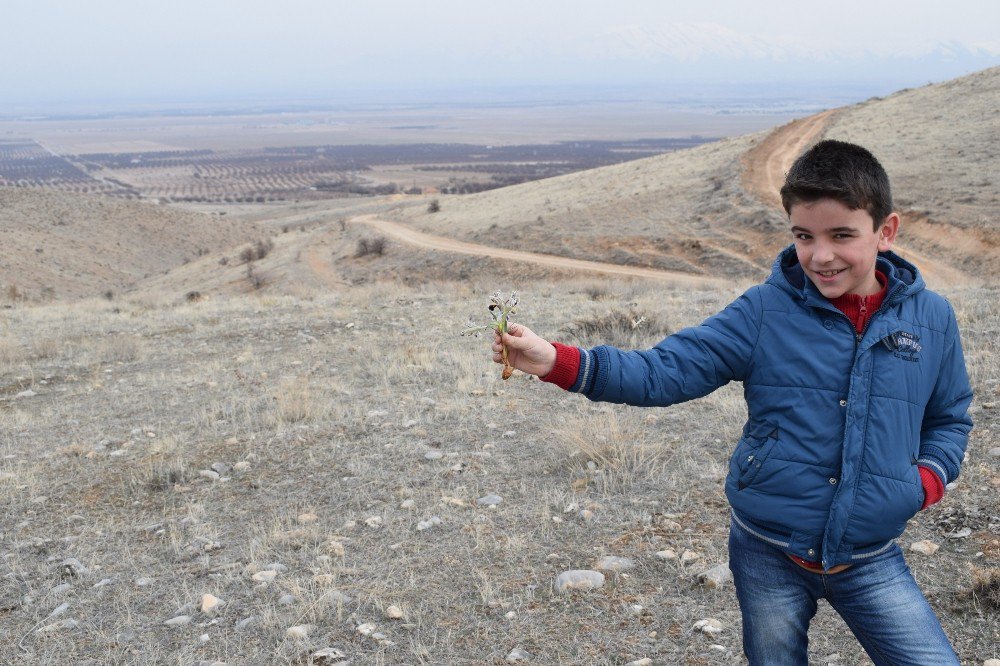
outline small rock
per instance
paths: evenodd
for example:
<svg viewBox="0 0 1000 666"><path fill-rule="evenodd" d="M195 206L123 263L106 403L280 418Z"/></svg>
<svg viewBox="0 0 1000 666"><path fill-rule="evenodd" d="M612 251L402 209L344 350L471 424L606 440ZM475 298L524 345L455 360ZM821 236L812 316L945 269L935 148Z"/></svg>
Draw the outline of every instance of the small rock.
<svg viewBox="0 0 1000 666"><path fill-rule="evenodd" d="M385 614L387 618L392 619L402 619L404 616L403 612L397 605L392 605L385 609Z"/></svg>
<svg viewBox="0 0 1000 666"><path fill-rule="evenodd" d="M988 659L983 662L983 666L1000 666L1000 659Z"/></svg>
<svg viewBox="0 0 1000 666"><path fill-rule="evenodd" d="M213 614L221 608L226 603L208 592L202 596L200 604L200 611L205 614Z"/></svg>
<svg viewBox="0 0 1000 666"><path fill-rule="evenodd" d="M677 553L672 549L667 549L660 551L656 552L655 555L658 559L666 561L675 560L678 558Z"/></svg>
<svg viewBox="0 0 1000 666"><path fill-rule="evenodd" d="M444 456L444 452L437 450L427 451L424 455L425 460L441 460Z"/></svg>
<svg viewBox="0 0 1000 666"><path fill-rule="evenodd" d="M278 604L284 606L288 606L293 605L296 601L296 597L290 594L286 594L281 596L278 600Z"/></svg>
<svg viewBox="0 0 1000 666"><path fill-rule="evenodd" d="M62 577L81 577L89 574L89 570L76 558L68 558L61 563Z"/></svg>
<svg viewBox="0 0 1000 666"><path fill-rule="evenodd" d="M354 599L342 591L336 590L330 593L329 597L332 602L338 604L346 604L351 602Z"/></svg>
<svg viewBox="0 0 1000 666"><path fill-rule="evenodd" d="M972 532L971 528L965 527L945 535L948 539L962 539L970 536Z"/></svg>
<svg viewBox="0 0 1000 666"><path fill-rule="evenodd" d="M264 570L255 573L250 577L255 581L268 583L274 581L278 574L278 572L272 569Z"/></svg>
<svg viewBox="0 0 1000 666"><path fill-rule="evenodd" d="M629 570L635 567L635 562L628 558L613 556L603 556L597 563L595 568L600 571L606 571L617 572Z"/></svg>
<svg viewBox="0 0 1000 666"><path fill-rule="evenodd" d="M435 515L430 518L430 519L418 522L417 529L419 531L424 531L436 526L442 524L441 518Z"/></svg>
<svg viewBox="0 0 1000 666"><path fill-rule="evenodd" d="M256 619L255 616L252 615L238 621L235 626L236 630L241 631L245 631L249 629Z"/></svg>
<svg viewBox="0 0 1000 666"><path fill-rule="evenodd" d="M579 511L579 506L576 502L572 502L563 509L563 513L573 513Z"/></svg>
<svg viewBox="0 0 1000 666"><path fill-rule="evenodd" d="M230 465L222 462L214 462L209 468L214 471L220 475L224 475L228 473L231 469Z"/></svg>
<svg viewBox="0 0 1000 666"><path fill-rule="evenodd" d="M37 393L30 389L27 389L16 394L15 398L22 398L33 397L37 395Z"/></svg>
<svg viewBox="0 0 1000 666"><path fill-rule="evenodd" d="M732 573L727 564L720 564L697 575L698 582L704 587L711 589L715 589L721 587L732 580Z"/></svg>
<svg viewBox="0 0 1000 666"><path fill-rule="evenodd" d="M369 528L373 529L377 529L381 528L383 524L383 520L381 516L373 516L366 519L365 523Z"/></svg>
<svg viewBox="0 0 1000 666"><path fill-rule="evenodd" d="M995 458L1000 458L1000 447L994 447L988 451L988 455ZM993 660L996 661L1000 664L1000 660Z"/></svg>
<svg viewBox="0 0 1000 666"><path fill-rule="evenodd" d="M199 636L199 640L201 643L205 643L209 642L210 638L209 634L205 633Z"/></svg>
<svg viewBox="0 0 1000 666"><path fill-rule="evenodd" d="M505 618L510 619L514 619L518 616L516 612L512 610L513 611L509 611L505 614Z"/></svg>
<svg viewBox="0 0 1000 666"><path fill-rule="evenodd" d="M346 664L347 654L338 649L332 647L328 647L310 654L310 663L316 666L339 666L339 664Z"/></svg>
<svg viewBox="0 0 1000 666"><path fill-rule="evenodd" d="M77 620L72 619L68 619L47 625L36 630L36 633L45 634L55 633L61 631L77 629L80 624Z"/></svg>
<svg viewBox="0 0 1000 666"><path fill-rule="evenodd" d="M135 585L138 587L145 587L150 585L153 583L153 579L148 577L141 577L135 580Z"/></svg>
<svg viewBox="0 0 1000 666"><path fill-rule="evenodd" d="M356 627L356 632L364 636L369 636L374 634L377 630L377 626L373 623L363 623Z"/></svg>
<svg viewBox="0 0 1000 666"><path fill-rule="evenodd" d="M556 591L559 593L568 593L576 591L586 591L603 587L605 580L604 575L598 571L588 570L569 570L559 574L555 582Z"/></svg>
<svg viewBox="0 0 1000 666"><path fill-rule="evenodd" d="M407 499L400 503L400 509L410 509L414 508L415 504L414 499Z"/></svg>
<svg viewBox="0 0 1000 666"><path fill-rule="evenodd" d="M628 612L632 615L638 617L642 616L645 612L645 608L639 604L632 604L627 607Z"/></svg>
<svg viewBox="0 0 1000 666"><path fill-rule="evenodd" d="M318 520L318 516L315 514L310 512L306 512L297 516L297 521L301 524L308 524L316 522Z"/></svg>
<svg viewBox="0 0 1000 666"><path fill-rule="evenodd" d="M511 663L526 662L531 660L533 655L520 648L515 648L506 656L506 661Z"/></svg>
<svg viewBox="0 0 1000 666"><path fill-rule="evenodd" d="M700 555L694 551L688 550L684 550L680 558L680 562L683 564L687 564L696 561L700 559Z"/></svg>
<svg viewBox="0 0 1000 666"><path fill-rule="evenodd" d="M636 660L627 663L625 666L650 666L653 664L652 659L648 658L644 658Z"/></svg>
<svg viewBox="0 0 1000 666"><path fill-rule="evenodd" d="M68 583L64 583L54 587L50 590L50 594L57 596L62 595L71 590L73 586Z"/></svg>
<svg viewBox="0 0 1000 666"><path fill-rule="evenodd" d="M330 541L328 545L328 549L331 554L338 557L344 557L345 551L345 547L341 542L337 541Z"/></svg>
<svg viewBox="0 0 1000 666"><path fill-rule="evenodd" d="M200 470L198 474L202 477L206 478L213 481L218 481L220 478L220 474L213 470Z"/></svg>
<svg viewBox="0 0 1000 666"><path fill-rule="evenodd" d="M719 620L712 618L700 620L693 625L694 630L699 631L707 635L715 635L719 633L723 630L723 625Z"/></svg>
<svg viewBox="0 0 1000 666"><path fill-rule="evenodd" d="M234 471L239 472L244 472L248 471L251 467L250 463L246 461L238 461L233 467Z"/></svg>
<svg viewBox="0 0 1000 666"><path fill-rule="evenodd" d="M476 500L477 505L494 508L503 502L503 498L495 494L489 494Z"/></svg>
<svg viewBox="0 0 1000 666"><path fill-rule="evenodd" d="M911 544L909 549L913 552L929 556L935 554L940 547L939 545L929 540L921 540Z"/></svg>
<svg viewBox="0 0 1000 666"><path fill-rule="evenodd" d="M297 640L303 640L307 638L309 633L313 627L310 625L296 625L286 629L286 637Z"/></svg>
<svg viewBox="0 0 1000 666"><path fill-rule="evenodd" d="M265 569L271 570L275 571L279 573L286 573L288 570L287 566L279 562L273 562L265 565Z"/></svg>
<svg viewBox="0 0 1000 666"><path fill-rule="evenodd" d="M112 584L113 580L109 578L106 578L96 583L91 587L95 588L99 588L107 586Z"/></svg>
<svg viewBox="0 0 1000 666"><path fill-rule="evenodd" d="M192 618L188 615L180 615L164 621L164 624L168 626L182 626L190 623Z"/></svg>

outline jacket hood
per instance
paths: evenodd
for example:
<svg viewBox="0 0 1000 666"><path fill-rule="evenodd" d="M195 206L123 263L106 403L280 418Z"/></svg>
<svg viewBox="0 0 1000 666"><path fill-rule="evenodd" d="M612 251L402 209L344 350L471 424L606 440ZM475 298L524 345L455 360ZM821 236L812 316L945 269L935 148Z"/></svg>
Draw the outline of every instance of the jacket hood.
<svg viewBox="0 0 1000 666"><path fill-rule="evenodd" d="M806 276L798 260L794 244L785 248L773 263L771 273L765 282L785 290L800 300L826 302L827 300ZM896 302L914 295L925 288L925 283L916 266L905 260L893 251L878 252L876 263L877 269L887 276L889 282L888 297L891 302Z"/></svg>

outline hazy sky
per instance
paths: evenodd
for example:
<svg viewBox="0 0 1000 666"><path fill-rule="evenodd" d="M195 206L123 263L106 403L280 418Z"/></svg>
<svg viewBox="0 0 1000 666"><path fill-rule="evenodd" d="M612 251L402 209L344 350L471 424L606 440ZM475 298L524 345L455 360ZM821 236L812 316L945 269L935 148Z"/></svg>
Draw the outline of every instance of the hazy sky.
<svg viewBox="0 0 1000 666"><path fill-rule="evenodd" d="M552 0L457 1L322 0L175 0L168 2L125 0L8 0L3 9L0 48L0 102L161 98L182 101L214 96L301 96L334 98L346 92L373 89L417 92L430 89L481 89L495 86L640 85L752 82L875 83L893 88L955 76L1000 62L1000 2L989 0L913 1L849 0L806 2L724 0L716 2Z"/></svg>

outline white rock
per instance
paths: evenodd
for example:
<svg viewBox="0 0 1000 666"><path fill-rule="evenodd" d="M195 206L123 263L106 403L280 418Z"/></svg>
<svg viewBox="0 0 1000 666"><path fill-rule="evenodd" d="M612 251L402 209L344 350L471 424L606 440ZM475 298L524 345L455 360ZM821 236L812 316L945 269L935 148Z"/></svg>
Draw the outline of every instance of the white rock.
<svg viewBox="0 0 1000 666"><path fill-rule="evenodd" d="M636 660L627 663L625 666L650 666L653 664L652 659L648 658L644 658Z"/></svg>
<svg viewBox="0 0 1000 666"><path fill-rule="evenodd" d="M732 581L732 573L727 564L720 564L699 574L697 578L700 584L705 587L711 589L715 589L721 587L727 583Z"/></svg>
<svg viewBox="0 0 1000 666"><path fill-rule="evenodd" d="M518 616L516 612L512 610L513 611L509 611L505 614L505 618L510 619L514 619Z"/></svg>
<svg viewBox="0 0 1000 666"><path fill-rule="evenodd" d="M400 503L400 509L410 509L414 508L415 504L414 499L407 499Z"/></svg>
<svg viewBox="0 0 1000 666"><path fill-rule="evenodd" d="M684 550L680 558L681 563L686 564L696 561L700 559L700 555L694 551L688 550Z"/></svg>
<svg viewBox="0 0 1000 666"><path fill-rule="evenodd" d="M506 661L511 663L526 662L532 660L532 654L518 647L513 649L507 656Z"/></svg>
<svg viewBox="0 0 1000 666"><path fill-rule="evenodd" d="M1000 666L1000 659L988 659L983 662L983 666Z"/></svg>
<svg viewBox="0 0 1000 666"><path fill-rule="evenodd" d="M563 509L563 513L571 513L579 511L579 506L576 502L572 502Z"/></svg>
<svg viewBox="0 0 1000 666"><path fill-rule="evenodd" d="M209 634L205 633L199 636L199 641L202 643L206 643L210 641L210 637Z"/></svg>
<svg viewBox="0 0 1000 666"><path fill-rule="evenodd" d="M180 615L164 621L164 624L168 626L182 626L187 624L191 622L191 617L187 615Z"/></svg>
<svg viewBox="0 0 1000 666"><path fill-rule="evenodd" d="M246 472L251 468L251 464L247 461L238 461L233 467L234 471L239 472Z"/></svg>
<svg viewBox="0 0 1000 666"><path fill-rule="evenodd" d="M444 452L437 450L430 450L423 455L426 460L438 460L444 458Z"/></svg>
<svg viewBox="0 0 1000 666"><path fill-rule="evenodd" d="M392 619L402 619L404 616L403 612L397 605L392 605L385 609L385 614L387 618Z"/></svg>
<svg viewBox="0 0 1000 666"><path fill-rule="evenodd" d="M476 500L477 505L491 507L495 507L502 503L503 499L499 495L493 494L489 494Z"/></svg>
<svg viewBox="0 0 1000 666"><path fill-rule="evenodd" d="M645 609L642 605L638 604L632 604L627 607L629 614L638 617L644 614Z"/></svg>
<svg viewBox="0 0 1000 666"><path fill-rule="evenodd" d="M36 630L36 633L43 634L49 634L59 632L59 631L70 630L78 628L80 623L76 620L72 619L68 619L47 625Z"/></svg>
<svg viewBox="0 0 1000 666"><path fill-rule="evenodd" d="M255 573L251 576L252 580L259 582L270 582L274 581L278 574L278 572L269 568L268 570L263 570Z"/></svg>
<svg viewBox="0 0 1000 666"><path fill-rule="evenodd" d="M988 455L995 458L1000 458L1000 447L995 447L989 450ZM992 660L997 662L998 666L1000 666L1000 660Z"/></svg>
<svg viewBox="0 0 1000 666"><path fill-rule="evenodd" d="M666 561L675 560L678 558L677 553L672 549L667 549L660 551L656 552L655 555L658 559Z"/></svg>
<svg viewBox="0 0 1000 666"><path fill-rule="evenodd" d="M32 397L38 394L31 389L27 389L16 394L15 398L23 398Z"/></svg>
<svg viewBox="0 0 1000 666"><path fill-rule="evenodd" d="M107 586L112 584L114 580L106 578L96 583L91 587L95 588L99 588Z"/></svg>
<svg viewBox="0 0 1000 666"><path fill-rule="evenodd" d="M141 577L135 580L135 585L138 587L145 587L150 585L153 583L153 579L148 577Z"/></svg>
<svg viewBox="0 0 1000 666"><path fill-rule="evenodd" d="M219 473L212 470L200 470L198 474L202 477L206 478L213 481L218 481L220 477Z"/></svg>
<svg viewBox="0 0 1000 666"><path fill-rule="evenodd" d="M313 627L312 625L296 625L286 629L286 637L297 640L303 640L307 638L309 633Z"/></svg>
<svg viewBox="0 0 1000 666"><path fill-rule="evenodd" d="M430 519L418 522L417 529L419 531L424 531L436 526L442 524L441 518L435 515L430 518Z"/></svg>
<svg viewBox="0 0 1000 666"><path fill-rule="evenodd" d="M365 636L369 636L373 634L377 631L377 626L373 623L363 623L356 627L356 630L358 633Z"/></svg>
<svg viewBox="0 0 1000 666"><path fill-rule="evenodd" d="M723 629L723 625L719 620L712 618L700 620L693 625L694 629L708 635L714 635L720 633Z"/></svg>
<svg viewBox="0 0 1000 666"><path fill-rule="evenodd" d="M929 540L921 540L911 544L909 549L913 552L929 556L935 554L940 547L939 545Z"/></svg>
<svg viewBox="0 0 1000 666"><path fill-rule="evenodd" d="M374 529L378 529L382 527L383 521L382 516L373 516L365 519L365 524L370 528Z"/></svg>
<svg viewBox="0 0 1000 666"><path fill-rule="evenodd" d="M210 469L216 472L221 476L226 474L230 471L231 467L227 464L222 462L214 462L210 467Z"/></svg>
<svg viewBox="0 0 1000 666"><path fill-rule="evenodd" d="M965 527L945 535L947 538L954 539L962 539L970 536L972 532L971 528Z"/></svg>
<svg viewBox="0 0 1000 666"><path fill-rule="evenodd" d="M199 607L201 612L205 614L213 614L219 610L225 603L223 600L209 593L207 593L202 596Z"/></svg>
<svg viewBox="0 0 1000 666"><path fill-rule="evenodd" d="M296 597L290 594L286 594L281 596L278 600L278 604L284 606L288 606L293 605L296 601Z"/></svg>
<svg viewBox="0 0 1000 666"><path fill-rule="evenodd" d="M279 562L273 562L268 564L263 568L275 571L279 573L286 573L288 570L287 566Z"/></svg>
<svg viewBox="0 0 1000 666"><path fill-rule="evenodd" d="M586 591L603 587L605 580L604 575L598 571L588 570L571 570L560 573L557 577L555 583L557 593L568 593L576 591Z"/></svg>
<svg viewBox="0 0 1000 666"><path fill-rule="evenodd" d="M71 590L73 586L68 583L64 583L54 587L50 590L50 594L57 596L62 595Z"/></svg>
<svg viewBox="0 0 1000 666"><path fill-rule="evenodd" d="M236 630L240 631L244 631L248 630L255 621L256 617L252 615L238 621L235 626Z"/></svg>
<svg viewBox="0 0 1000 666"><path fill-rule="evenodd" d="M613 556L605 556L599 559L595 567L598 571L606 571L617 572L629 570L635 567L634 561L628 558Z"/></svg>

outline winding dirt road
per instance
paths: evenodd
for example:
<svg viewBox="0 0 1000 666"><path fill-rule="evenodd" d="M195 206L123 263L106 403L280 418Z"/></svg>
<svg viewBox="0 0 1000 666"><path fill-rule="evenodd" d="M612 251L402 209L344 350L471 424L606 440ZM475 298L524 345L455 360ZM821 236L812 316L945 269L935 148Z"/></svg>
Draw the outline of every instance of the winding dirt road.
<svg viewBox="0 0 1000 666"><path fill-rule="evenodd" d="M618 276L650 279L682 286L721 284L723 280L716 278L700 276L685 273L575 259L552 255L485 246L421 232L402 224L381 219L373 215L363 215L352 218L351 222L365 224L383 233L409 245L426 249L531 263L548 267L573 271L594 272Z"/></svg>

